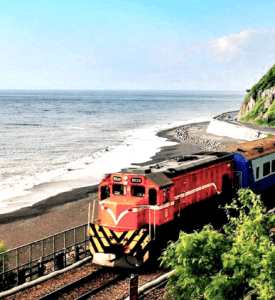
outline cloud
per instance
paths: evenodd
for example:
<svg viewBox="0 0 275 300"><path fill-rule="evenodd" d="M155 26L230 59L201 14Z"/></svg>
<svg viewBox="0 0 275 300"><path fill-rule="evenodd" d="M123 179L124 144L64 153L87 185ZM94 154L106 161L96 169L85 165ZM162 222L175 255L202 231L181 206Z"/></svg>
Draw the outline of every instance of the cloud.
<svg viewBox="0 0 275 300"><path fill-rule="evenodd" d="M258 81L275 63L275 30L245 29L239 32L226 35L216 38L209 39L205 41L191 44L179 39L173 41L165 45L157 51L152 62L155 68L155 72L160 78L164 77L163 82L170 83L177 87L189 89L193 87L202 88L208 87L208 89L215 88L227 90L231 89L244 90L250 87Z"/></svg>
<svg viewBox="0 0 275 300"><path fill-rule="evenodd" d="M198 61L204 61L208 64L211 62L217 63L218 62L228 62L240 58L243 60L254 60L256 56L258 60L262 56L266 56L274 58L275 38L275 30L267 30L245 29L240 32L222 36L222 37L211 39L205 42L199 42L189 45L184 44L180 39L176 39L160 48L156 52L154 59L157 66L161 69L166 69L178 67L179 68L184 67L191 62Z"/></svg>
<svg viewBox="0 0 275 300"><path fill-rule="evenodd" d="M274 35L274 31L249 29L247 29L235 34L225 35L225 36L215 39L209 41L209 46L213 52L213 60L218 61L229 60L237 57L241 57L245 56L249 53L248 48L254 47L256 42L260 39L266 39L270 34Z"/></svg>

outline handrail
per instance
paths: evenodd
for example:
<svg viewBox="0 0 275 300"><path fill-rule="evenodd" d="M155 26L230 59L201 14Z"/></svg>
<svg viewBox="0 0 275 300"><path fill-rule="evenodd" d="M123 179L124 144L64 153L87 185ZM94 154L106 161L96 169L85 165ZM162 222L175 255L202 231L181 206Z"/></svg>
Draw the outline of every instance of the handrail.
<svg viewBox="0 0 275 300"><path fill-rule="evenodd" d="M149 234L150 240L148 241L152 241L153 239L153 242L156 238L156 218L155 214L156 210L154 208L154 221L153 225L154 227L154 237L152 240L152 233L151 224L152 226L151 217L151 213L152 209L149 208L148 210L149 216Z"/></svg>
<svg viewBox="0 0 275 300"><path fill-rule="evenodd" d="M154 209L154 239L153 240L157 239L156 238L156 223L155 212L156 212Z"/></svg>
<svg viewBox="0 0 275 300"><path fill-rule="evenodd" d="M151 241L152 240L151 235L151 216L150 209L148 209L149 217L149 237L150 237L149 241Z"/></svg>
<svg viewBox="0 0 275 300"><path fill-rule="evenodd" d="M83 259L83 254L86 258L89 251L88 250L87 245L89 238L86 234L87 230L86 228L87 224L83 224L57 233L39 240L34 241L30 243L22 245L16 248L10 249L0 253L0 258L1 262L0 269L0 282L5 279L6 274L14 274L14 277L17 278L17 285L20 286L27 280L34 281L34 275L38 275L40 277L59 269L64 268L68 265ZM51 261L53 261L53 266L51 265ZM82 247L82 251L78 251L81 249Z"/></svg>
<svg viewBox="0 0 275 300"><path fill-rule="evenodd" d="M88 217L87 232L87 236L91 235L90 234L89 226L90 222L90 211L91 203L89 203L88 212Z"/></svg>
<svg viewBox="0 0 275 300"><path fill-rule="evenodd" d="M70 228L66 230L61 231L52 235L50 235L41 239L33 241L29 243L21 245L21 246L6 250L5 252L1 252L0 255L5 254L8 252L15 251L18 249L23 248L25 247L33 244L47 239L52 238L55 236L57 236L67 232L71 230L77 230L75 229L88 225L85 223L80 225L79 225L75 227Z"/></svg>
<svg viewBox="0 0 275 300"><path fill-rule="evenodd" d="M92 216L92 222L94 222L94 218L95 208L95 199L93 202Z"/></svg>

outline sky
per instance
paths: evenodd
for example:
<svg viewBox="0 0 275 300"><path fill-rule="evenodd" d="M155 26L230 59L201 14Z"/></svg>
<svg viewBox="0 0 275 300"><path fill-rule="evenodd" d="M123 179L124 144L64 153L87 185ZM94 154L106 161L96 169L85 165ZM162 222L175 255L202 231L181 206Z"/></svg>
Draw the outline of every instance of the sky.
<svg viewBox="0 0 275 300"><path fill-rule="evenodd" d="M78 89L101 90L199 90L244 91L253 86L275 63L275 1L249 1L157 0L52 0L12 0L0 0L0 89Z"/></svg>

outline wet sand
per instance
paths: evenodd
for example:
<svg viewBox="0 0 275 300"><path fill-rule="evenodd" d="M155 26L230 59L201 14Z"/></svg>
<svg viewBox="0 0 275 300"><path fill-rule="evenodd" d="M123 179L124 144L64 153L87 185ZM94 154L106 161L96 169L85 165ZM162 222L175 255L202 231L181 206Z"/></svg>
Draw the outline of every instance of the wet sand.
<svg viewBox="0 0 275 300"><path fill-rule="evenodd" d="M86 223L88 216L88 206L90 201L97 198L97 186L91 186L77 189L57 195L28 207L6 214L0 215L0 240L3 240L8 249L14 248L19 246L45 237L64 230ZM173 146L165 147L148 161L141 165L162 161L177 156L190 154L202 151L202 144L194 142L199 139L204 139L216 141L222 143L225 147L239 143L243 141L213 135L205 133L209 122L197 123L189 125L188 132L189 139L181 140L176 137L175 132L176 128L159 132L158 135L179 143Z"/></svg>

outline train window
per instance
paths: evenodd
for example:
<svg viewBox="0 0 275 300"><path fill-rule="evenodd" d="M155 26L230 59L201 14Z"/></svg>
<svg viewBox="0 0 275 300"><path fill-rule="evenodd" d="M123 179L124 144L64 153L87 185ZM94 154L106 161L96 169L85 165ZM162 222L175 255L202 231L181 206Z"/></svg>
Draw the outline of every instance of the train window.
<svg viewBox="0 0 275 300"><path fill-rule="evenodd" d="M144 197L145 195L145 187L143 186L132 186L131 190L132 196L140 197Z"/></svg>
<svg viewBox="0 0 275 300"><path fill-rule="evenodd" d="M272 163L272 172L275 172L275 160L273 160Z"/></svg>
<svg viewBox="0 0 275 300"><path fill-rule="evenodd" d="M169 202L169 193L170 189L168 188L164 189L163 188L164 202L165 203Z"/></svg>
<svg viewBox="0 0 275 300"><path fill-rule="evenodd" d="M102 186L101 189L101 200L103 200L110 197L110 190L109 186Z"/></svg>
<svg viewBox="0 0 275 300"><path fill-rule="evenodd" d="M126 187L124 185L118 184L113 184L113 194L116 195L125 195L126 193Z"/></svg>
<svg viewBox="0 0 275 300"><path fill-rule="evenodd" d="M157 203L157 193L156 189L152 188L150 189L149 190L149 205L156 205Z"/></svg>
<svg viewBox="0 0 275 300"><path fill-rule="evenodd" d="M259 179L260 169L258 166L256 169L256 179Z"/></svg>
<svg viewBox="0 0 275 300"><path fill-rule="evenodd" d="M263 176L266 176L270 174L270 162L267 162L263 164Z"/></svg>

